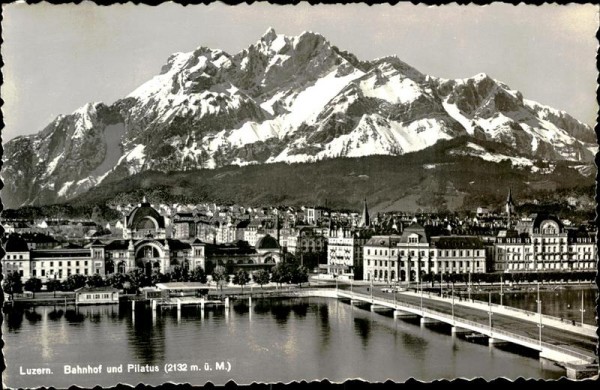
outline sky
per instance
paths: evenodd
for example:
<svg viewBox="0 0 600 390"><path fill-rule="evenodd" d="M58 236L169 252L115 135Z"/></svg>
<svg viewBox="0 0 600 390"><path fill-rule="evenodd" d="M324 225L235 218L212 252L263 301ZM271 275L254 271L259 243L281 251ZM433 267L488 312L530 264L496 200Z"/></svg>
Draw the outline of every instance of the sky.
<svg viewBox="0 0 600 390"><path fill-rule="evenodd" d="M298 35L304 31L319 32L333 44L365 61L392 54L424 73L441 78L466 78L483 72L523 93L524 97L565 111L589 125L595 125L598 108L596 100L597 72L595 58L599 45L595 37L599 22L599 5L514 5L498 3L485 6L461 6L457 5L431 6L400 3L394 6L383 4L370 6L363 4L337 5L271 5L267 3L231 6L220 3L190 6L167 3L155 7L131 4L103 6L85 2L78 4L10 4L2 6L2 47L4 83L0 90L5 127L2 131L3 143L17 136L39 132L59 114L68 114L89 102L113 103L156 75L172 53L193 51L198 45L221 49L233 55L255 42L272 26L280 34Z"/></svg>

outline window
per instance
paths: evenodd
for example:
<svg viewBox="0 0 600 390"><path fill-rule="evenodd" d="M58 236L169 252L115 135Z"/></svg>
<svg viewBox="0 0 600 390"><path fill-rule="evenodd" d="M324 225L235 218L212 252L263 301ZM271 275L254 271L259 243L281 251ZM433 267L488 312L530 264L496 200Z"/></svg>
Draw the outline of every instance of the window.
<svg viewBox="0 0 600 390"><path fill-rule="evenodd" d="M50 265L51 267L54 266L54 262L52 261L50 261Z"/></svg>
<svg viewBox="0 0 600 390"><path fill-rule="evenodd" d="M36 275L36 270L34 270L36 269L32 270L32 276L35 277Z"/></svg>
<svg viewBox="0 0 600 390"><path fill-rule="evenodd" d="M84 275L88 275L88 270L86 267L84 270Z"/></svg>
<svg viewBox="0 0 600 390"><path fill-rule="evenodd" d="M43 268L41 271L41 276L45 276L45 271Z"/></svg>
<svg viewBox="0 0 600 390"><path fill-rule="evenodd" d="M84 264L86 266L88 266L88 261L85 261Z"/></svg>
<svg viewBox="0 0 600 390"><path fill-rule="evenodd" d="M23 255L19 255L19 258L20 260L23 259Z"/></svg>
<svg viewBox="0 0 600 390"><path fill-rule="evenodd" d="M59 261L58 265L59 263L59 266L62 266L62 261Z"/></svg>
<svg viewBox="0 0 600 390"><path fill-rule="evenodd" d="M370 255L370 249L367 249L367 255Z"/></svg>
<svg viewBox="0 0 600 390"><path fill-rule="evenodd" d="M67 264L67 266L71 266L71 261L68 261Z"/></svg>

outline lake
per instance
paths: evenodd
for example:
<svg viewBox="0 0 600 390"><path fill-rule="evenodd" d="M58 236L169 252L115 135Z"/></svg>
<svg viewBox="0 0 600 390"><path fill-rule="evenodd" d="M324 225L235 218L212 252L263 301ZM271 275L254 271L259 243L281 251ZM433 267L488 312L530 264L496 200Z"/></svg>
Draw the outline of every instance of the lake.
<svg viewBox="0 0 600 390"><path fill-rule="evenodd" d="M375 382L390 379L399 383L412 378L427 381L444 378L542 378L549 379L565 376L564 370L550 362L538 359L533 352L516 347L490 347L450 335L450 327L446 325L420 326L418 320L395 319L338 301L324 298L299 298L295 299L254 299L251 307L244 301L233 304L229 309L213 308L202 311L195 307L184 307L178 317L176 308L159 310L154 317L149 306L138 305L134 316L129 305L66 307L6 308L2 327L7 365L4 377L5 385L12 387L32 387L43 386L66 387L74 384L87 387L145 383L154 385L166 382L200 384L208 383L223 384L233 379L240 384L328 379L334 383L354 378Z"/></svg>

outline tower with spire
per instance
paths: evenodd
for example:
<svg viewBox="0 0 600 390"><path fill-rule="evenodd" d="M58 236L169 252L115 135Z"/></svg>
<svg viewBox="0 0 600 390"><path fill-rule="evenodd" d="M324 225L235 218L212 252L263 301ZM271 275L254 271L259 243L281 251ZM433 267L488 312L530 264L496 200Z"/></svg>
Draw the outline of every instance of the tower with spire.
<svg viewBox="0 0 600 390"><path fill-rule="evenodd" d="M359 223L359 227L370 227L370 218L368 210L366 198L364 200L364 205L362 215Z"/></svg>
<svg viewBox="0 0 600 390"><path fill-rule="evenodd" d="M513 189L509 188L509 192L507 198L505 206L506 212L508 216L508 228L512 227L511 226L511 216L514 212L514 206L515 208L514 202L512 196L512 190Z"/></svg>

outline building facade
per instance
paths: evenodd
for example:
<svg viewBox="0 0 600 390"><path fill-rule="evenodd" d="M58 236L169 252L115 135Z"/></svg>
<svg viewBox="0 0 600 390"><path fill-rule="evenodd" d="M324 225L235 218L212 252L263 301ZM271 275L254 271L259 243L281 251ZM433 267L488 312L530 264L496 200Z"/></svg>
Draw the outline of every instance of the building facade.
<svg viewBox="0 0 600 390"><path fill-rule="evenodd" d="M515 228L501 231L498 235L494 247L495 251L493 270L500 272L528 272L590 270L596 269L597 249L595 235L584 230L566 229L559 219L555 216L546 214L534 214L528 217L520 219Z"/></svg>

